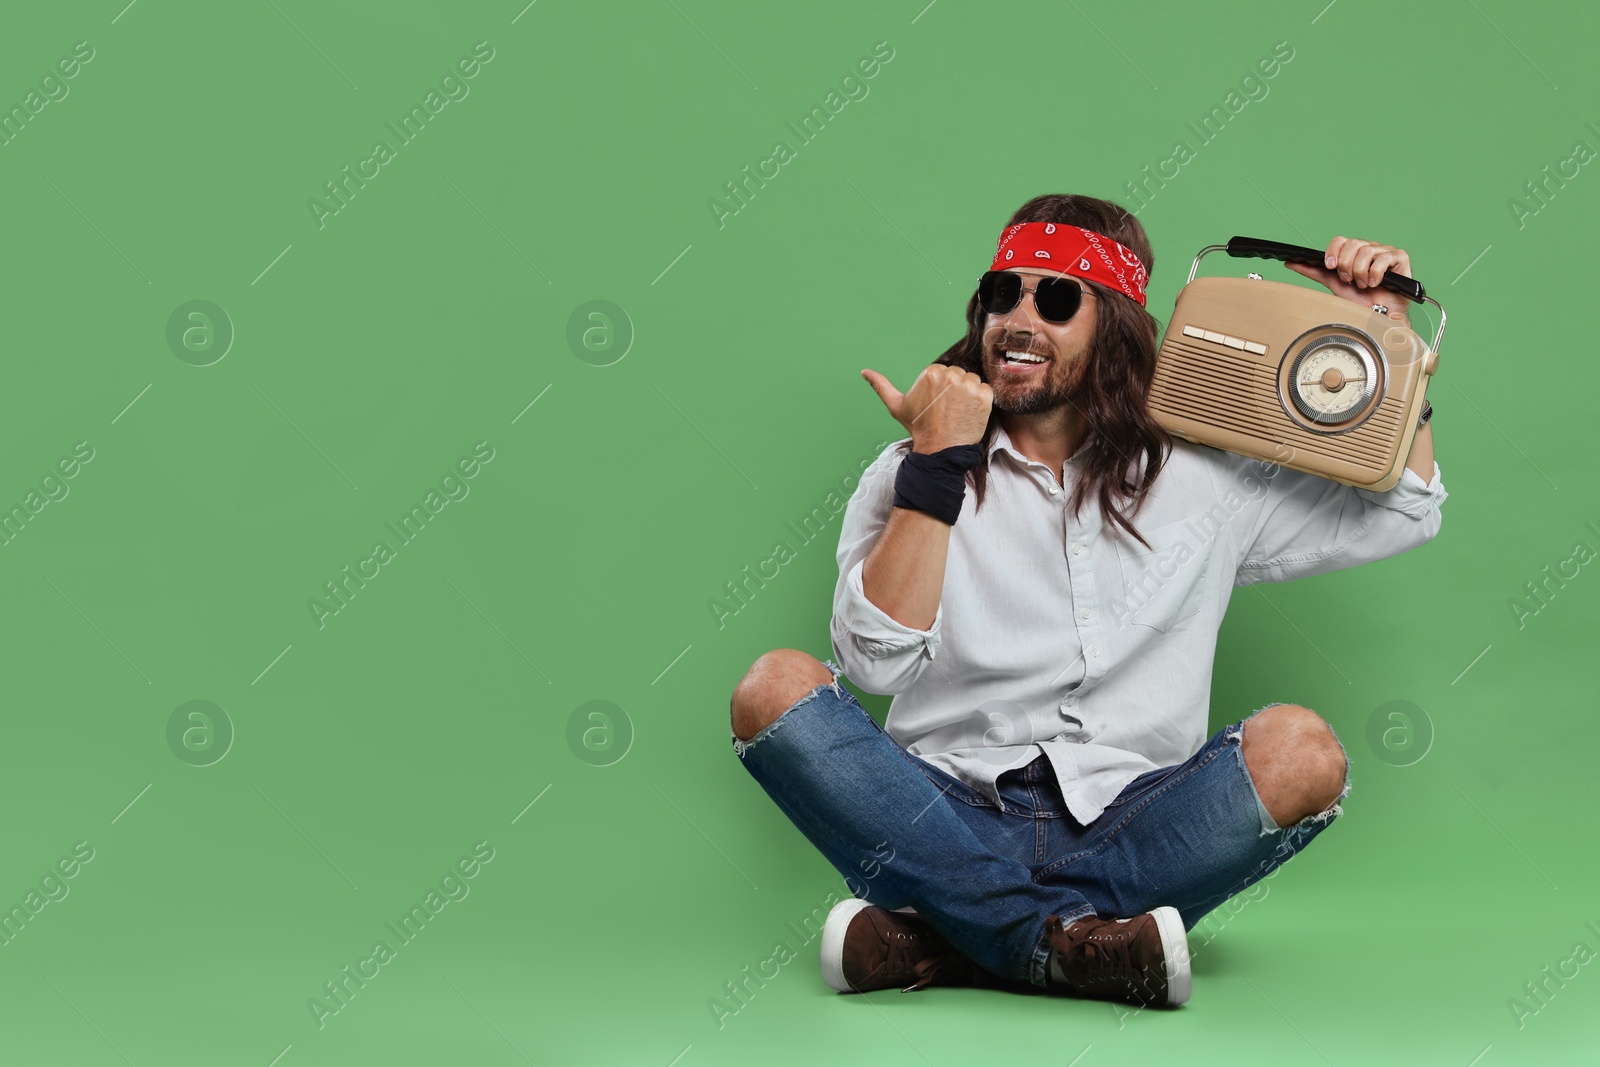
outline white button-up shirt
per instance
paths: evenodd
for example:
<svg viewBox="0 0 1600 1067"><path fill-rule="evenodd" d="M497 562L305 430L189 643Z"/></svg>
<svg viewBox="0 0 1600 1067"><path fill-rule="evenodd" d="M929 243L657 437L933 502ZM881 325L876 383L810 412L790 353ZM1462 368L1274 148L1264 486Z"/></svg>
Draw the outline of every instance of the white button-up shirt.
<svg viewBox="0 0 1600 1067"><path fill-rule="evenodd" d="M901 452L893 444L864 472L843 516L831 631L834 655L847 677L867 692L893 695L885 730L909 751L985 793L1000 807L995 778L1047 754L1068 809L1080 823L1090 824L1138 774L1187 760L1208 737L1209 698L1217 633L1234 587L1315 575L1393 556L1431 540L1441 528L1440 506L1447 497L1437 464L1428 483L1407 468L1394 488L1380 494L1179 439L1133 523L1152 547L1148 550L1103 518L1092 494L1076 519L1066 506L1082 462L1082 449L1058 473L1016 452L1003 428L997 428L991 447L985 503L977 510L971 486L952 532L941 603L928 631L902 625L865 598L862 565L890 516Z"/></svg>

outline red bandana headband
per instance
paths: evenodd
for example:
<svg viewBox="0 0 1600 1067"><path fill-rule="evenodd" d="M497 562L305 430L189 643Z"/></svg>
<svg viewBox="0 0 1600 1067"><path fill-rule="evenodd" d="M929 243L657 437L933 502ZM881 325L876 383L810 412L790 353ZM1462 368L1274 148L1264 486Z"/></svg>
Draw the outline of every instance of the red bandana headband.
<svg viewBox="0 0 1600 1067"><path fill-rule="evenodd" d="M1071 225L1058 223L1030 222L1008 227L1000 237L991 270L1027 267L1050 270L1084 278L1125 294L1144 306L1148 272L1133 251L1109 237Z"/></svg>

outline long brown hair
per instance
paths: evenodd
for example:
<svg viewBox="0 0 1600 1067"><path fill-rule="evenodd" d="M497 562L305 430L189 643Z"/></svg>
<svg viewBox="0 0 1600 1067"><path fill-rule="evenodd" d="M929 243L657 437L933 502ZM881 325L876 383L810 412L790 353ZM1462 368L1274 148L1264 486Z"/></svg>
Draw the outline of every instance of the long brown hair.
<svg viewBox="0 0 1600 1067"><path fill-rule="evenodd" d="M1103 516L1149 546L1130 522L1163 467L1173 441L1148 413L1147 397L1156 362L1159 325L1146 309L1126 295L1085 279L1078 279L1095 290L1096 325L1081 389L1071 402L1084 417L1090 430L1082 446L1083 474L1068 501L1076 517L1089 493L1096 493ZM1073 225L1111 237L1133 251L1152 274L1154 265L1153 253L1141 223L1118 204L1093 197L1055 194L1037 197L1022 205L1007 223L1048 222ZM967 334L942 354L936 363L957 366L985 378L982 358L985 317L975 290L966 308ZM983 459L967 474L980 509L985 495L989 451L1001 412L994 410L980 443ZM1141 458L1142 467L1131 481L1129 475Z"/></svg>

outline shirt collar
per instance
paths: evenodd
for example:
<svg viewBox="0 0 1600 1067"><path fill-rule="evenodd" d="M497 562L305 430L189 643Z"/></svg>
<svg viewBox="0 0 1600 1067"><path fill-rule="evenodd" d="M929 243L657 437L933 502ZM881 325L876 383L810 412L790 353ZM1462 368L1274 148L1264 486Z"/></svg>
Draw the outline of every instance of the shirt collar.
<svg viewBox="0 0 1600 1067"><path fill-rule="evenodd" d="M995 431L990 445L988 458L992 461L994 453L1003 450L1024 465L1034 462L1016 450L1003 426L996 424ZM1086 452L1086 443L1078 448L1077 452L1066 461L1068 469L1082 466Z"/></svg>

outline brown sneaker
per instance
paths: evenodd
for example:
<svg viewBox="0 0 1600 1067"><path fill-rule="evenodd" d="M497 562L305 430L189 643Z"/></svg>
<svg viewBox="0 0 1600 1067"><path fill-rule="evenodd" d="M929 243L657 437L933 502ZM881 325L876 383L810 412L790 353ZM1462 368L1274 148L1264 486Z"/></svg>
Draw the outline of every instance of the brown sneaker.
<svg viewBox="0 0 1600 1067"><path fill-rule="evenodd" d="M1178 910L1165 906L1132 918L1104 919L1089 916L1065 925L1058 915L1048 918L1045 929L1070 991L1078 996L1125 1000L1148 1006L1178 1006L1190 998L1191 983L1186 932Z"/></svg>
<svg viewBox="0 0 1600 1067"><path fill-rule="evenodd" d="M841 993L864 992L899 987L905 992L934 985L1000 987L1004 981L986 971L955 948L924 919L915 914L888 910L852 897L835 904L827 918L821 938L820 959L822 975L830 986Z"/></svg>

